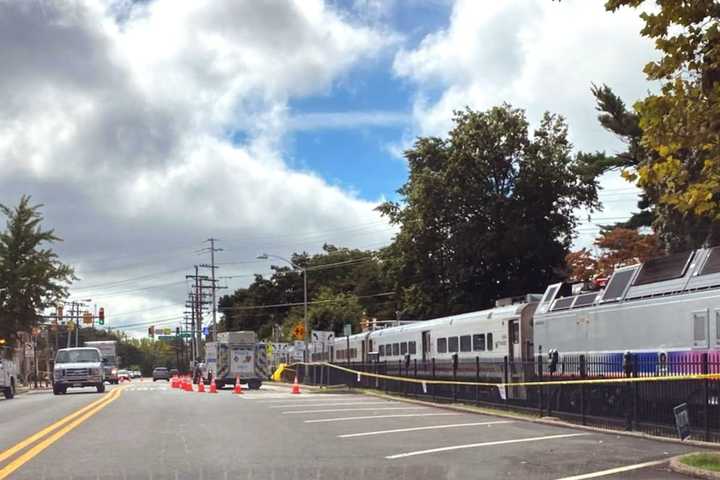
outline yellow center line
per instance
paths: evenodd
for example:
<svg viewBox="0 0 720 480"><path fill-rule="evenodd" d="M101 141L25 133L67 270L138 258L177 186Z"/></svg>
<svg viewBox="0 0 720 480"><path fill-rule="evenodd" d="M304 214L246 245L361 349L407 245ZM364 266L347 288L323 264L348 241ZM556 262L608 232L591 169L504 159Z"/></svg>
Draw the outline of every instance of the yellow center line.
<svg viewBox="0 0 720 480"><path fill-rule="evenodd" d="M31 436L0 454L0 461L4 460L41 438L59 428L65 426L53 434L4 467L0 469L0 480L4 479L12 473L80 424L101 410L113 401L117 399L124 388L117 388L101 399L92 403Z"/></svg>

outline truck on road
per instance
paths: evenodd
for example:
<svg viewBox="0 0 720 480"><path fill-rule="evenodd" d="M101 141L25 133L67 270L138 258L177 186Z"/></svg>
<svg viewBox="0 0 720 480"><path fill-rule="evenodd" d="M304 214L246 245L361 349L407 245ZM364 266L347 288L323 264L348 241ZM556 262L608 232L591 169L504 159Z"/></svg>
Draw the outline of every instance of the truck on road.
<svg viewBox="0 0 720 480"><path fill-rule="evenodd" d="M58 350L55 359L53 375L53 393L56 395L65 394L68 388L73 387L85 387L92 386L96 388L98 393L105 392L103 361L102 355L99 349L91 347L80 347L78 348L68 348Z"/></svg>
<svg viewBox="0 0 720 480"><path fill-rule="evenodd" d="M0 389L6 399L12 399L14 396L16 391L18 371L14 361L12 359L12 350L8 347L0 347Z"/></svg>
<svg viewBox="0 0 720 480"><path fill-rule="evenodd" d="M258 343L256 332L248 331L237 331L217 333L217 341L206 343L206 364L209 377L214 378L218 388L235 384L237 378L243 383L247 383L250 389L259 389L263 381L269 374L265 343Z"/></svg>
<svg viewBox="0 0 720 480"><path fill-rule="evenodd" d="M112 340L110 341L92 341L84 342L87 347L97 348L101 352L103 360L104 377L106 382L107 381L112 384L118 384L118 363L119 363L116 351L117 349L117 341Z"/></svg>

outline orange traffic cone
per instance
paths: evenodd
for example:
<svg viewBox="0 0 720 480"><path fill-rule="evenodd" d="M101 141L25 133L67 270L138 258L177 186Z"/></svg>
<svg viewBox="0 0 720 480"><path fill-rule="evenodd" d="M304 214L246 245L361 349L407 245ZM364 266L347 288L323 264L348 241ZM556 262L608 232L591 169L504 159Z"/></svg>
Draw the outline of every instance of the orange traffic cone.
<svg viewBox="0 0 720 480"><path fill-rule="evenodd" d="M204 380L203 378L200 378L198 382L198 390L196 390L200 393L205 393L205 389Z"/></svg>
<svg viewBox="0 0 720 480"><path fill-rule="evenodd" d="M236 381L233 393L238 394L242 394L242 389L239 376L236 376Z"/></svg>
<svg viewBox="0 0 720 480"><path fill-rule="evenodd" d="M184 377L183 382L183 390L186 391L192 391L192 385L187 377Z"/></svg>
<svg viewBox="0 0 720 480"><path fill-rule="evenodd" d="M298 383L297 374L294 379L294 382L292 386L291 394L299 394L301 393L299 384Z"/></svg>
<svg viewBox="0 0 720 480"><path fill-rule="evenodd" d="M209 391L209 393L217 393L217 389L214 377L211 380Z"/></svg>
<svg viewBox="0 0 720 480"><path fill-rule="evenodd" d="M171 379L170 386L172 389L177 388L177 376L174 375Z"/></svg>

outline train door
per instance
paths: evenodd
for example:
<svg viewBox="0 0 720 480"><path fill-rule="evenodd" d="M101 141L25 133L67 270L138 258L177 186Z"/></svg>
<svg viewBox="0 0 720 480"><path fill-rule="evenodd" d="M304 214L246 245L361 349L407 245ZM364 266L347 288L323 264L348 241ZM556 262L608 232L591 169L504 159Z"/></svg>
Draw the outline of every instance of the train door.
<svg viewBox="0 0 720 480"><path fill-rule="evenodd" d="M421 339L422 347L422 361L425 362L430 356L430 345L431 347L430 338L430 331L423 331Z"/></svg>
<svg viewBox="0 0 720 480"><path fill-rule="evenodd" d="M692 312L693 344L693 348L709 348L709 314L707 309Z"/></svg>
<svg viewBox="0 0 720 480"><path fill-rule="evenodd" d="M361 342L361 356L360 358L361 362L365 363L366 361L366 342L368 341L363 339Z"/></svg>
<svg viewBox="0 0 720 480"><path fill-rule="evenodd" d="M520 342L520 338L519 319L508 320L508 361L512 364L514 361L516 353L522 353L520 350L521 347Z"/></svg>

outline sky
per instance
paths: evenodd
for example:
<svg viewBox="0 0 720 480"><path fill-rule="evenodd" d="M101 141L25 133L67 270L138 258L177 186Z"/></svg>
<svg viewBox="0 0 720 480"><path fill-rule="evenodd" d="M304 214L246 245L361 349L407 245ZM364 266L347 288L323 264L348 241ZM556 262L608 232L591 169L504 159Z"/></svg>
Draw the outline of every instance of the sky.
<svg viewBox="0 0 720 480"><path fill-rule="evenodd" d="M496 2L488 0L143 0L0 0L0 203L13 206L24 193L43 206L44 223L65 240L54 247L64 261L73 266L79 279L72 285L71 296L105 308L108 326L141 336L149 325L174 328L181 319L193 266L209 262L207 238L218 238L217 273L230 291L248 284L255 273L266 274L272 262L255 258L262 252L286 257L297 251L318 252L324 243L370 250L389 244L395 230L373 209L384 200L394 200L408 173L402 154L418 136L447 134L455 108L487 109L504 101L525 109L532 126L546 110L566 116L575 150L618 152L624 146L598 125L590 84L609 84L629 105L651 90L641 70L656 55L650 42L640 36L641 22L636 11L605 12L602 1L586 0ZM613 173L602 178L604 210L589 217L582 211L576 246L590 246L600 224L626 219L635 206L637 190Z"/></svg>

